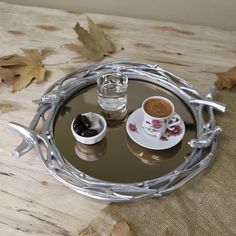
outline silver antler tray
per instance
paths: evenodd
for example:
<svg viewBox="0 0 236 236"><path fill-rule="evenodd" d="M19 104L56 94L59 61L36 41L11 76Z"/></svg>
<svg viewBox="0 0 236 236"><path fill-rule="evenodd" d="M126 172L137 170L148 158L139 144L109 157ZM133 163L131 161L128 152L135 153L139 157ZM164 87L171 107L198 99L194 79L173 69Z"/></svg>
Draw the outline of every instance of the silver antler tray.
<svg viewBox="0 0 236 236"><path fill-rule="evenodd" d="M133 62L115 62L89 66L67 75L49 87L39 100L35 101L39 106L29 128L12 122L8 126L23 135L23 141L13 152L13 157L18 158L34 147L48 170L56 178L67 186L80 193L93 198L112 201L127 201L161 196L171 192L180 187L207 167L214 158L214 154L217 147L218 136L222 130L216 123L214 116L214 110L225 112L225 105L212 100L216 89L211 86L207 95L203 96L188 82L156 65ZM98 145L88 146L77 143L71 134L70 127L71 122L76 114L90 111L99 112L96 97L96 80L102 73L111 71L125 73L129 77L128 100L128 114L139 107L145 98L154 95L166 96L174 103L177 111L184 120L186 131L182 142L172 148L162 151L156 151L143 148L132 141L125 132L125 121L115 124L110 122L106 138Z"/></svg>

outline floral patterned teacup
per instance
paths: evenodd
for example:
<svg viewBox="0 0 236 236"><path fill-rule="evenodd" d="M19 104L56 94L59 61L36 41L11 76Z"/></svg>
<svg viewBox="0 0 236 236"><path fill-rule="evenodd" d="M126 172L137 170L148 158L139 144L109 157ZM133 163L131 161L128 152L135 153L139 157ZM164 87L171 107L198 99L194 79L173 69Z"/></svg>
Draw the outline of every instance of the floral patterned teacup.
<svg viewBox="0 0 236 236"><path fill-rule="evenodd" d="M146 132L147 133L157 138L158 139L160 139L162 135L166 132L167 128L169 130L173 130L177 124L178 125L181 121L181 117L174 111L174 106L172 102L168 99L164 97L158 96L155 96L145 99L142 105L142 110L144 115L144 119L142 123L142 126Z"/></svg>

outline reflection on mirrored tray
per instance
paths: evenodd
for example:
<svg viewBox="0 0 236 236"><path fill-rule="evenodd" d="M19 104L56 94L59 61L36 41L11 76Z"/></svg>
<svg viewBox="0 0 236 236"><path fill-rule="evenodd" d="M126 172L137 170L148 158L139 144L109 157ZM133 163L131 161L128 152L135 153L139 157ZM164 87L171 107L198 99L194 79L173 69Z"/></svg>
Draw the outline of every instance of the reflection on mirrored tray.
<svg viewBox="0 0 236 236"><path fill-rule="evenodd" d="M142 147L136 143L127 135L127 140L126 138L127 145L130 151L145 164L150 165L158 165L159 163L167 160L173 158L180 149L181 148L182 142L179 143L173 147L165 150L154 150Z"/></svg>
<svg viewBox="0 0 236 236"><path fill-rule="evenodd" d="M184 157L190 153L191 149L187 142L196 136L195 122L191 113L184 103L176 96L165 89L149 83L141 81L129 80L128 94L127 117L123 120L114 122L107 122L108 128L106 138L95 145L85 145L77 143L70 130L71 123L76 115L88 112L89 111L99 113L98 104L90 102L96 100L96 85L87 86L65 102L59 111L55 121L54 132L55 142L58 150L69 163L75 168L92 177L103 180L110 181L117 183L133 183L152 179L160 177L168 173L179 166L185 161ZM128 138L126 131L126 122L128 117L136 110L140 107L145 98L159 94L159 96L167 96L175 105L176 111L184 120L186 131L182 141L177 145L169 149L160 151L143 148Z"/></svg>
<svg viewBox="0 0 236 236"><path fill-rule="evenodd" d="M77 156L83 160L88 161L96 161L103 157L105 155L107 148L107 142L106 138L103 138L100 142L92 145L88 145L78 142L75 143L74 149Z"/></svg>
<svg viewBox="0 0 236 236"><path fill-rule="evenodd" d="M127 110L127 113L125 118L124 119L116 120L107 120L107 127L110 129L114 129L119 128L124 125L126 124L128 117L132 114L134 110Z"/></svg>

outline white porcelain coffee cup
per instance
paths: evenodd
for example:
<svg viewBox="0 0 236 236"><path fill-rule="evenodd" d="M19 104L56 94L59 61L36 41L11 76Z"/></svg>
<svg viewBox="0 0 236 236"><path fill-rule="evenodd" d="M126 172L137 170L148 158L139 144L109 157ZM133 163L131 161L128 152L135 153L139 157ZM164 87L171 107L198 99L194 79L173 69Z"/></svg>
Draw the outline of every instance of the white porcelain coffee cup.
<svg viewBox="0 0 236 236"><path fill-rule="evenodd" d="M168 99L164 97L158 96L153 96L144 100L142 105L142 109L144 116L143 123L142 121L142 126L146 133L155 137L158 139L160 139L167 129L172 130L173 130L175 126L179 124L181 121L181 117L176 113L175 112L175 108L172 102Z"/></svg>

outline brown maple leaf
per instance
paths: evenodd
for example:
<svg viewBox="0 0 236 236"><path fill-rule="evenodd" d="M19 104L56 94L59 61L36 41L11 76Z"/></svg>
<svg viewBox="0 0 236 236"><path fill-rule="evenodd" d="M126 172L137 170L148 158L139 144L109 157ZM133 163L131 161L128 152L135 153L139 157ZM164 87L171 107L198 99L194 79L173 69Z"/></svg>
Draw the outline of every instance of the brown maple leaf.
<svg viewBox="0 0 236 236"><path fill-rule="evenodd" d="M0 66L4 66L2 67L6 66L7 68L7 66L22 65L23 63L19 61L19 60L15 57L19 55L16 54L11 54L6 56L0 57Z"/></svg>
<svg viewBox="0 0 236 236"><path fill-rule="evenodd" d="M46 69L43 64L42 62L43 58L43 55L41 50L36 50L32 49L32 50L25 49L23 50L24 54L23 56L19 55L12 55L1 58L0 59L0 75L3 81L16 79L13 82L12 88L12 92L18 91L28 86L32 81L35 78L36 82L40 82L44 80L45 78Z"/></svg>
<svg viewBox="0 0 236 236"><path fill-rule="evenodd" d="M82 55L92 60L98 60L103 58L103 57L115 52L115 47L113 43L110 39L108 35L107 35L101 30L99 26L94 23L89 17L87 17L89 32L82 27L79 23L78 21L74 28L74 29L77 34L79 41L84 45L87 50L85 54L83 51L81 51Z"/></svg>
<svg viewBox="0 0 236 236"><path fill-rule="evenodd" d="M88 16L87 18L88 26L90 35L91 35L93 39L97 42L104 53L104 55L107 55L115 51L115 47L113 43L109 37L109 36L104 33L100 28L100 27L93 22Z"/></svg>
<svg viewBox="0 0 236 236"><path fill-rule="evenodd" d="M222 89L226 88L229 89L235 86L236 86L236 66L229 69L229 70L225 72L221 72L217 73L216 74L218 78L218 79L215 83L215 84L218 89Z"/></svg>
<svg viewBox="0 0 236 236"><path fill-rule="evenodd" d="M15 77L15 73L6 67L12 66L23 65L23 63L15 59L16 54L11 54L13 55L3 56L5 57L0 57L0 82L4 81L8 81L14 79Z"/></svg>
<svg viewBox="0 0 236 236"><path fill-rule="evenodd" d="M7 81L11 80L15 78L15 76L14 72L6 68L2 67L0 67L0 82Z"/></svg>

